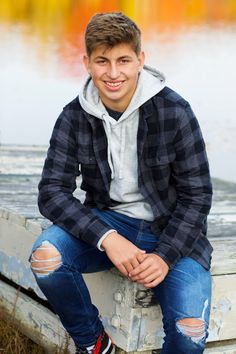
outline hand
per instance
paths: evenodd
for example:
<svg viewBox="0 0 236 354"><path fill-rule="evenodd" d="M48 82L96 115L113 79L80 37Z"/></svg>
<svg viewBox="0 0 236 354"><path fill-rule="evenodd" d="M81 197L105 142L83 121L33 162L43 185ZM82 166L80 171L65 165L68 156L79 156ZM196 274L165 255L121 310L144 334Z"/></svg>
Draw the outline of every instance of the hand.
<svg viewBox="0 0 236 354"><path fill-rule="evenodd" d="M156 254L152 253L148 254L147 253L145 258L143 258L138 255L138 260L140 264L133 269L133 270L129 272L129 278L133 281L138 283L141 284L147 288L152 288L156 286L163 281L167 274L169 270L169 266L167 264L161 257Z"/></svg>
<svg viewBox="0 0 236 354"><path fill-rule="evenodd" d="M116 232L112 232L105 238L101 245L105 250L107 255L112 262L115 266L122 274L126 276L142 262L145 258L147 256L145 251L138 248L133 243L129 241L124 237Z"/></svg>

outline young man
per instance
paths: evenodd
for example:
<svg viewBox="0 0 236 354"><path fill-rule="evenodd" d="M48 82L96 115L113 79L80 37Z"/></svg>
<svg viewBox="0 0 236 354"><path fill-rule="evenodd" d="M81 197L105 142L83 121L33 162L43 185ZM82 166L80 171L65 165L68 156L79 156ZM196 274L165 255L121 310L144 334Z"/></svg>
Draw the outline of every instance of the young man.
<svg viewBox="0 0 236 354"><path fill-rule="evenodd" d="M162 353L203 353L208 328L211 296L211 278L209 270L212 249L206 237L206 219L210 209L212 192L205 147L198 123L188 103L176 93L165 85L164 77L156 70L144 65L144 54L141 50L140 31L135 23L121 13L109 13L95 15L88 24L85 35L86 51L84 62L89 75L78 97L66 106L55 124L39 188L39 209L44 216L53 222L53 226L43 232L32 248L31 266L39 286L59 316L64 326L75 342L77 353L111 353L113 344L105 332L97 309L92 303L81 273L101 271L114 266L129 279L153 290L162 308L165 337ZM81 188L87 193L83 204L72 195L76 185L76 176L82 174Z"/></svg>

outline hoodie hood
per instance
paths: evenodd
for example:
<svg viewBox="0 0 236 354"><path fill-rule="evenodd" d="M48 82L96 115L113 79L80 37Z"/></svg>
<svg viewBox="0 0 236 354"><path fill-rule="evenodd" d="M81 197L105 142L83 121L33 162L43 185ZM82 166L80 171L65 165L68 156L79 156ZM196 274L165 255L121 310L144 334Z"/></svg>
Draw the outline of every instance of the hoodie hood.
<svg viewBox="0 0 236 354"><path fill-rule="evenodd" d="M163 74L159 71L152 67L145 65L143 69L140 73L136 90L128 106L118 121L116 121L110 117L110 124L119 124L135 110L137 109L148 100L162 90L165 85L165 78ZM79 93L79 100L82 107L87 113L96 117L100 119L104 120L104 114L109 116L107 111L100 98L99 93L93 82L90 75L86 80L81 89Z"/></svg>
<svg viewBox="0 0 236 354"><path fill-rule="evenodd" d="M124 162L124 155L131 142L135 141L135 134L137 133L138 121L139 116L138 111L139 107L164 88L165 80L164 75L152 67L144 66L143 70L140 73L136 90L128 106L121 116L118 121L110 117L100 98L99 93L93 82L91 77L87 78L79 94L79 100L82 107L87 113L103 121L104 128L106 133L108 144L107 151L108 161L111 171L111 178L113 179L115 175L114 166L119 160L119 170L118 174L119 178L123 178ZM119 155L117 151L117 146L119 146ZM132 141L130 130L132 133Z"/></svg>

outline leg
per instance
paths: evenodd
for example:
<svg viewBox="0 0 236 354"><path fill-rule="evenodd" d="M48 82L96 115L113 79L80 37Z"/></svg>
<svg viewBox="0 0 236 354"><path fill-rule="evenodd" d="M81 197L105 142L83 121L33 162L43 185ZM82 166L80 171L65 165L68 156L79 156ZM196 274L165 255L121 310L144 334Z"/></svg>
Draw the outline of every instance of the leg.
<svg viewBox="0 0 236 354"><path fill-rule="evenodd" d="M64 326L77 345L84 346L88 346L95 343L96 339L103 331L103 327L99 317L97 308L91 303L91 299L86 285L81 274L84 272L92 272L109 269L112 265L105 253L98 250L73 237L57 226L52 226L44 231L35 243L33 247L31 259L31 267L37 282L40 288L45 295L55 311L59 316Z"/></svg>
<svg viewBox="0 0 236 354"><path fill-rule="evenodd" d="M163 348L161 354L184 354L188 353L195 354L201 354L204 350L209 321L211 297L211 279L210 272L206 270L194 260L186 257L181 260L161 284L154 289L154 291L160 303L163 315L163 320L165 335Z"/></svg>
<svg viewBox="0 0 236 354"><path fill-rule="evenodd" d="M168 275L162 283L153 290L158 299L162 309L165 334L165 342L163 347L162 354L199 354L203 353L209 321L211 294L211 276L209 271L205 270L202 266L192 259L187 257L182 259ZM116 213L115 217L117 221L122 221L122 227L125 226L125 229L120 228L119 222L114 227L122 234L139 247L146 250L147 252L151 252L155 249L158 236L152 233L149 222L139 221Z"/></svg>

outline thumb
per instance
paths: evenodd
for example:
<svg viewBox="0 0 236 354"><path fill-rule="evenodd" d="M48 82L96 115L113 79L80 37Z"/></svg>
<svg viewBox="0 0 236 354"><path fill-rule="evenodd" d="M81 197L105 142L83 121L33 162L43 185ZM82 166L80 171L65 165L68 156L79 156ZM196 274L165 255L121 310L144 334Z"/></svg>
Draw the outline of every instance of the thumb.
<svg viewBox="0 0 236 354"><path fill-rule="evenodd" d="M148 253L147 255L146 251L142 251L138 254L136 255L138 256L136 256L139 263L141 263L148 257Z"/></svg>

